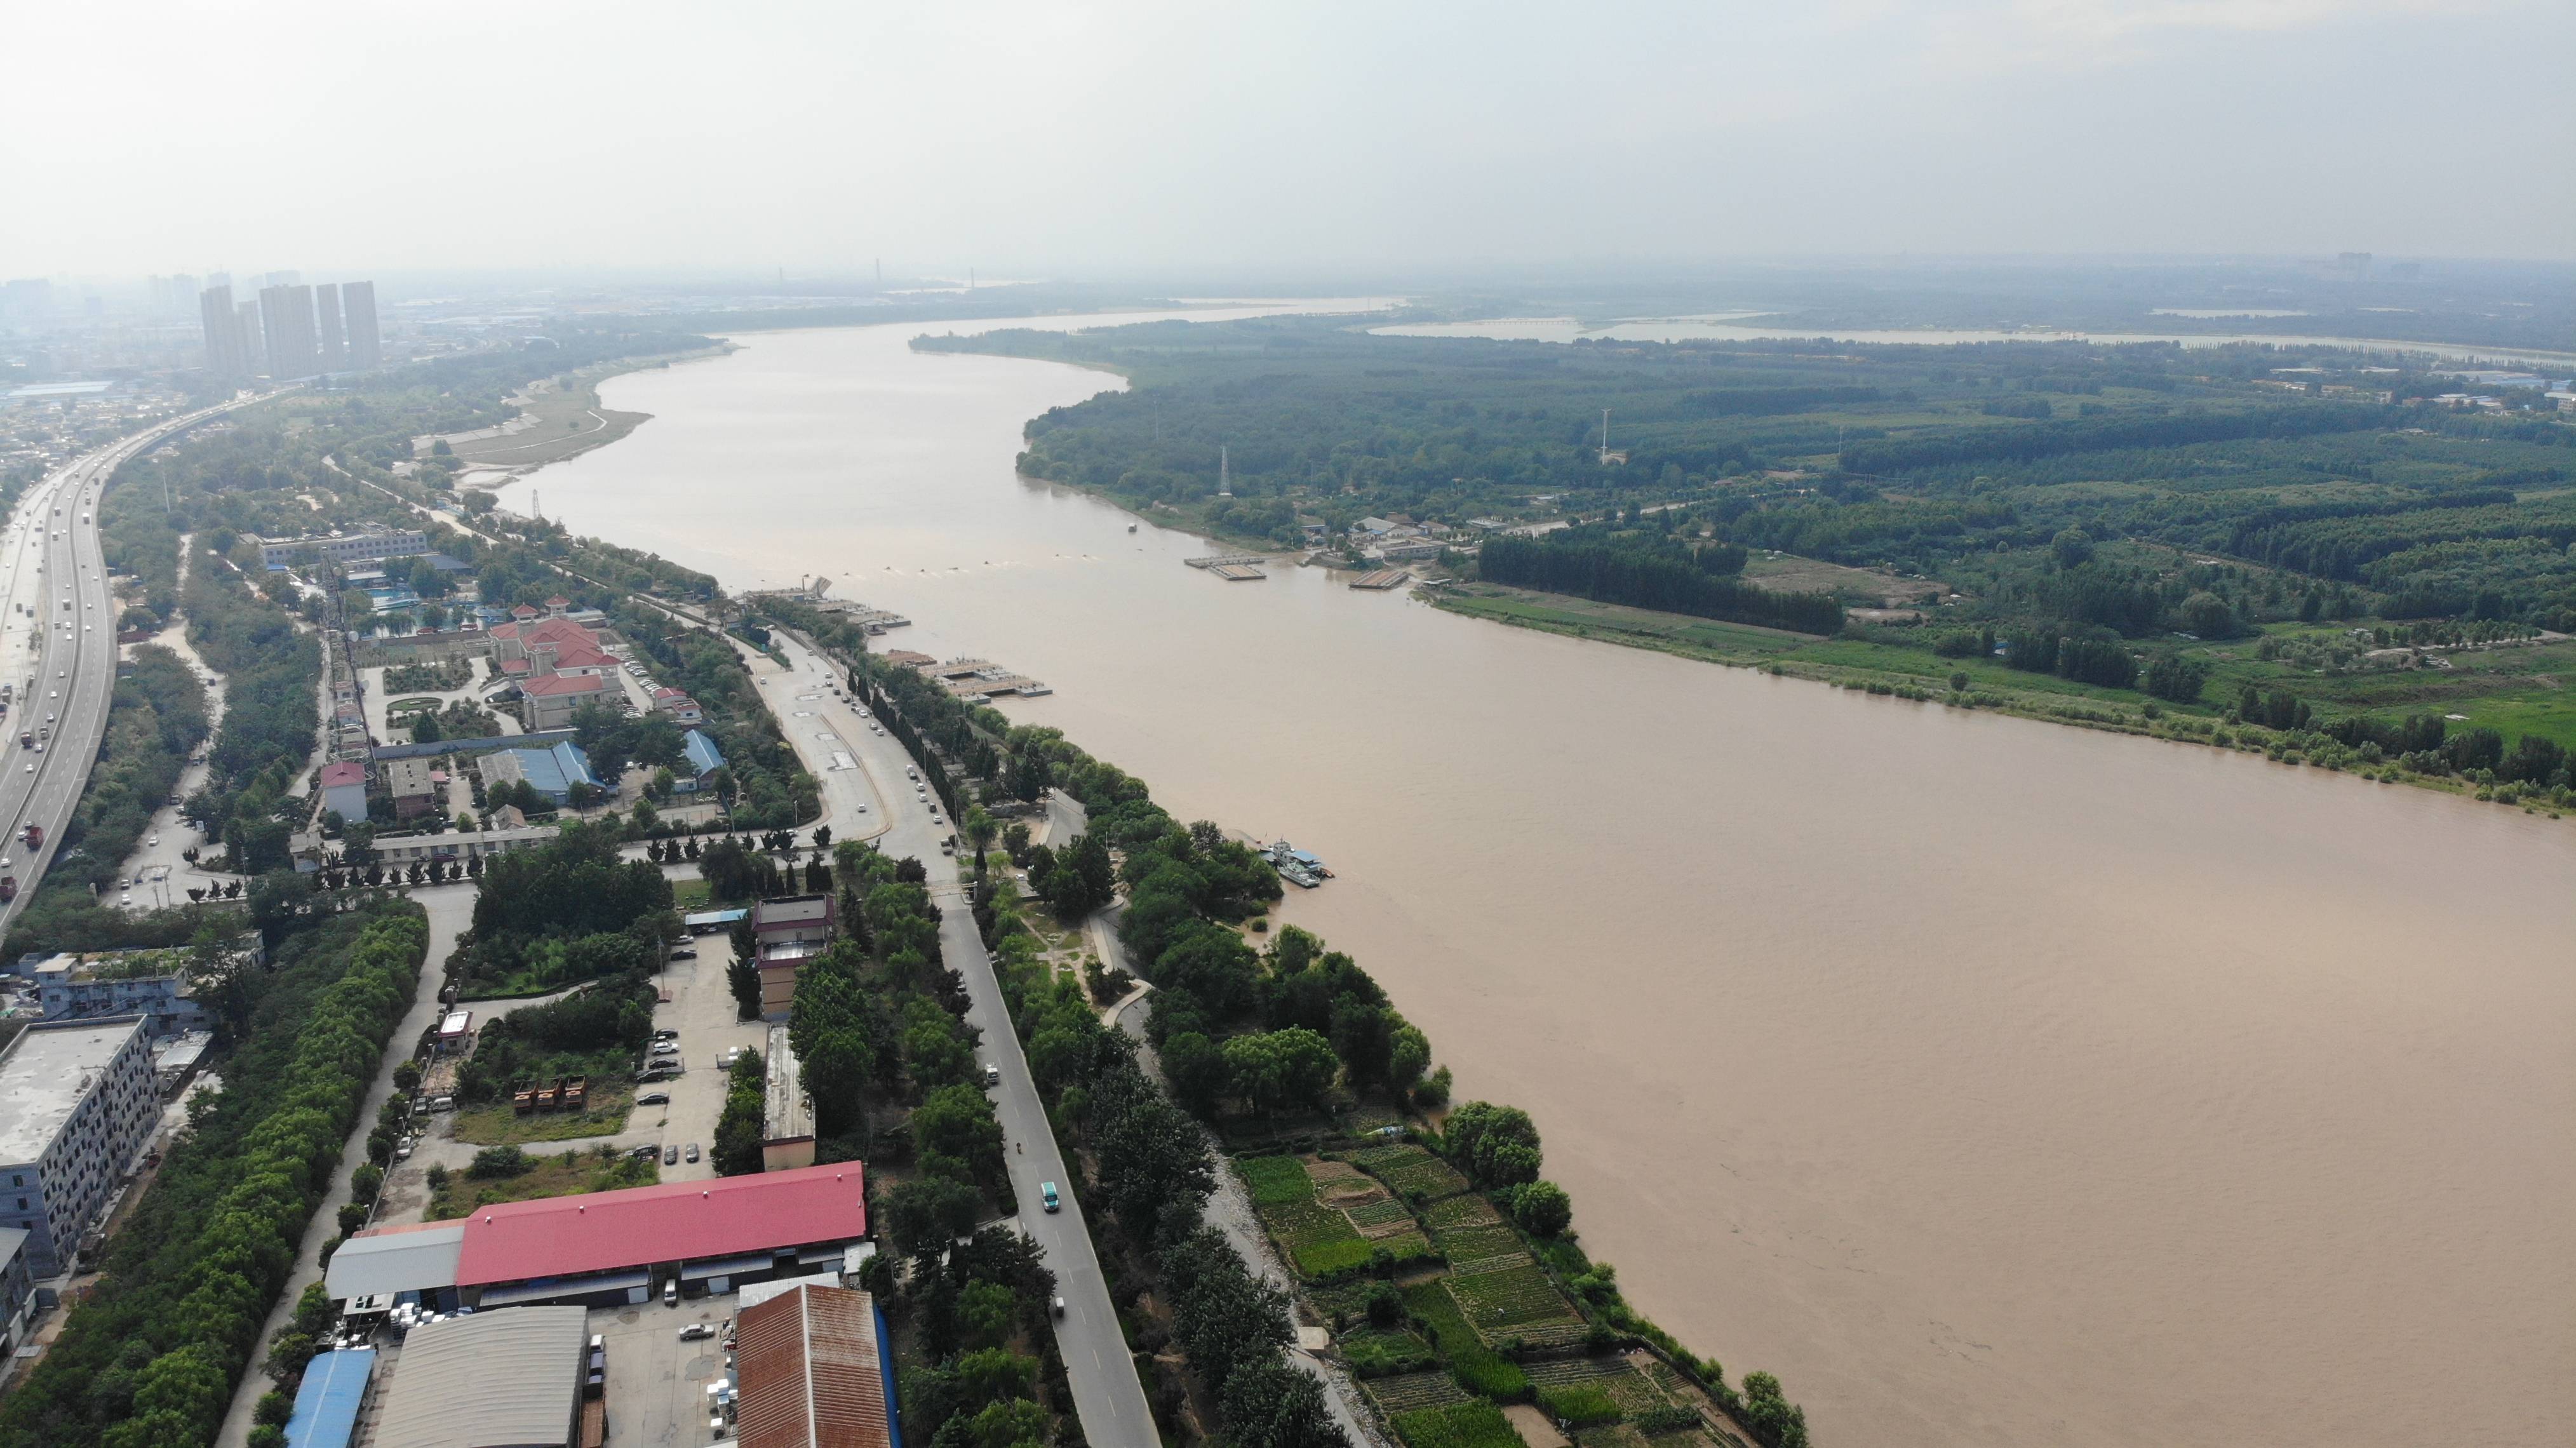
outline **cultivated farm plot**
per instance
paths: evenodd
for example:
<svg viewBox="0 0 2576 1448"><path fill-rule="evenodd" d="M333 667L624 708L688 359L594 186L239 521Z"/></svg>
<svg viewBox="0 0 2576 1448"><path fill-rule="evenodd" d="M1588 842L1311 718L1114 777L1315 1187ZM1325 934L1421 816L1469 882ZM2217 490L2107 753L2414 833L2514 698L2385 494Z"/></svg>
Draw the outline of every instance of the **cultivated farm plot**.
<svg viewBox="0 0 2576 1448"><path fill-rule="evenodd" d="M1444 1370L1363 1380L1362 1386L1389 1416L1467 1402L1469 1397Z"/></svg>
<svg viewBox="0 0 2576 1448"><path fill-rule="evenodd" d="M1579 1337L1583 1326L1581 1317L1544 1272L1535 1265L1525 1263L1500 1270L1450 1278L1448 1286L1469 1323L1488 1341L1514 1336L1530 1339L1533 1329L1570 1325Z"/></svg>
<svg viewBox="0 0 2576 1448"><path fill-rule="evenodd" d="M1533 1384L1543 1389L1592 1388L1603 1392L1623 1413L1634 1414L1673 1403L1671 1399L1622 1355L1534 1361L1523 1368Z"/></svg>
<svg viewBox="0 0 2576 1448"><path fill-rule="evenodd" d="M1424 1220L1435 1232L1499 1224L1499 1213L1484 1197L1464 1195L1450 1197L1435 1203L1424 1213Z"/></svg>
<svg viewBox="0 0 2576 1448"><path fill-rule="evenodd" d="M1445 1407L1421 1409L1392 1416L1392 1423L1409 1448L1523 1448L1522 1441L1500 1409L1480 1400Z"/></svg>
<svg viewBox="0 0 2576 1448"><path fill-rule="evenodd" d="M1366 1264L1378 1244L1363 1236L1345 1214L1316 1200L1314 1184L1300 1161L1289 1157L1261 1157L1238 1162L1264 1224L1301 1276L1314 1279Z"/></svg>
<svg viewBox="0 0 2576 1448"><path fill-rule="evenodd" d="M1517 1255L1527 1258L1518 1234L1508 1227L1492 1223L1485 1225L1434 1230L1434 1237L1444 1256L1454 1264L1463 1264L1500 1256Z"/></svg>
<svg viewBox="0 0 2576 1448"><path fill-rule="evenodd" d="M1435 1200L1468 1190L1469 1184L1456 1170L1418 1144L1406 1143L1354 1152L1349 1161L1379 1178L1397 1193L1408 1196L1419 1191L1425 1199Z"/></svg>
<svg viewBox="0 0 2576 1448"><path fill-rule="evenodd" d="M1403 1203L1390 1197L1381 1196L1375 1200L1344 1209L1354 1225L1365 1234L1373 1237L1388 1236L1414 1229L1415 1223L1412 1213Z"/></svg>

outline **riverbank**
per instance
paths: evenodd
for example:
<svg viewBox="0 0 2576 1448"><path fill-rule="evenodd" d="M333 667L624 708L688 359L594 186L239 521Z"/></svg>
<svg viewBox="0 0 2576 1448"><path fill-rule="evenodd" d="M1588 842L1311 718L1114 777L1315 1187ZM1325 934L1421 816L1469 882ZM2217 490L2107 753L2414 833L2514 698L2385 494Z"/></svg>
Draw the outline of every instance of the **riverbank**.
<svg viewBox="0 0 2576 1448"><path fill-rule="evenodd" d="M1927 650L1850 637L1820 638L1483 583L1466 583L1426 591L1433 606L1449 612L1518 627L1831 684L1872 694L2242 752L2509 806L2557 820L2576 808L2576 791L2497 779L2491 765L2460 773L2436 773L2402 764L2375 746L2356 747L2314 728L2272 728L2214 704L2184 705L2044 674L2012 670L1988 656L1943 658ZM2519 674L2539 682L2500 688L2481 698L2452 698L2449 718L2474 729L2481 715L2519 714L2524 690L2554 693L2559 669L2576 674L2576 641L2558 635L2521 648L2511 657ZM2204 697L2227 698L2248 687L2261 692L2316 683L2263 665L2255 639L2216 653ZM2266 635L2296 647L2317 630L2281 628Z"/></svg>
<svg viewBox="0 0 2576 1448"><path fill-rule="evenodd" d="M446 444L460 465L469 471L463 484L497 488L519 475L618 442L652 417L650 413L605 408L599 394L599 385L619 375L726 355L735 349L729 342L714 347L605 362L532 383L523 391L504 400L519 411L509 423L471 433L433 436L426 445ZM498 478L474 479L471 472L496 473Z"/></svg>

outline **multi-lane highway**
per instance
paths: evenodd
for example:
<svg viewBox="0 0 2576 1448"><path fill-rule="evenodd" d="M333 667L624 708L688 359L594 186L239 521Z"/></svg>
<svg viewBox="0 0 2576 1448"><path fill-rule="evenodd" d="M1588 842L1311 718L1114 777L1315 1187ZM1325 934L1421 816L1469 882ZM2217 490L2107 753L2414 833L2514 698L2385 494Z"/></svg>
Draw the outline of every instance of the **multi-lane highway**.
<svg viewBox="0 0 2576 1448"><path fill-rule="evenodd" d="M0 601L6 604L6 625L0 628L0 682L16 686L0 736L0 820L9 830L0 850L18 884L18 898L0 909L0 926L29 898L61 839L102 743L116 673L115 612L106 581L96 512L100 494L115 469L128 458L239 403L234 401L173 418L71 461L25 492L0 541ZM26 848L22 834L29 822L41 825L45 842L36 850ZM39 735L33 747L20 740Z"/></svg>

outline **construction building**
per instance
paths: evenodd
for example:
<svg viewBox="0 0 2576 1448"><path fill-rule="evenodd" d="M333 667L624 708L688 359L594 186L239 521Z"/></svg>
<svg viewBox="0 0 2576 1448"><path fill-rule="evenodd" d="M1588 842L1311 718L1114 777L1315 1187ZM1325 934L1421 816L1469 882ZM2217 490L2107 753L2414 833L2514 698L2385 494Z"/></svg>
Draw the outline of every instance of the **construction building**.
<svg viewBox="0 0 2576 1448"><path fill-rule="evenodd" d="M0 1053L0 1227L27 1231L27 1268L37 1279L55 1276L70 1268L83 1238L95 1226L152 1132L160 1109L144 1020L137 1017L31 1024Z"/></svg>
<svg viewBox="0 0 2576 1448"><path fill-rule="evenodd" d="M192 995L189 980L177 970L183 955L172 950L93 953L89 955L57 954L35 965L32 972L41 1020L52 1022L142 1016L148 1037L157 1039L205 1027L205 1012Z"/></svg>

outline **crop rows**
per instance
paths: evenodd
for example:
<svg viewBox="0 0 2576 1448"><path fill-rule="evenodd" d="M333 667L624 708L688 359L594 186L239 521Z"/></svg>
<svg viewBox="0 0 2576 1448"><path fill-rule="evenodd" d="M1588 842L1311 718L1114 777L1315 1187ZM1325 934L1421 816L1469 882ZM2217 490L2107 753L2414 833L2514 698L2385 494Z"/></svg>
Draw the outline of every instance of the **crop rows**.
<svg viewBox="0 0 2576 1448"><path fill-rule="evenodd" d="M1446 1407L1417 1410L1396 1416L1392 1422L1409 1448L1522 1448L1521 1440L1504 1414L1490 1403L1475 1401Z"/></svg>
<svg viewBox="0 0 2576 1448"><path fill-rule="evenodd" d="M1458 1172L1420 1146L1409 1143L1355 1153L1352 1159L1400 1193L1420 1192L1430 1198L1441 1198L1466 1190L1469 1184Z"/></svg>
<svg viewBox="0 0 2576 1448"><path fill-rule="evenodd" d="M1466 1277L1505 1271L1531 1265L1533 1259L1525 1252L1511 1252L1461 1261L1452 1258L1451 1267L1453 1276Z"/></svg>
<svg viewBox="0 0 2576 1448"><path fill-rule="evenodd" d="M1381 1199L1345 1209L1352 1223L1362 1229L1394 1223L1410 1224L1414 1220L1412 1212L1401 1202L1390 1198Z"/></svg>
<svg viewBox="0 0 2576 1448"><path fill-rule="evenodd" d="M1389 1415L1465 1402L1469 1397L1444 1370L1365 1380L1364 1387Z"/></svg>
<svg viewBox="0 0 2576 1448"><path fill-rule="evenodd" d="M1528 1325L1562 1321L1576 1316L1571 1306L1542 1270L1532 1264L1452 1280L1450 1285L1470 1323L1487 1336L1511 1332Z"/></svg>
<svg viewBox="0 0 2576 1448"><path fill-rule="evenodd" d="M1464 1261L1522 1251L1522 1242L1516 1232L1498 1225L1437 1230L1435 1235L1445 1254L1455 1261Z"/></svg>
<svg viewBox="0 0 2576 1448"><path fill-rule="evenodd" d="M1431 1206L1425 1214L1425 1219L1434 1230L1465 1229L1498 1224L1500 1217L1488 1201L1478 1196L1455 1196L1440 1201Z"/></svg>

